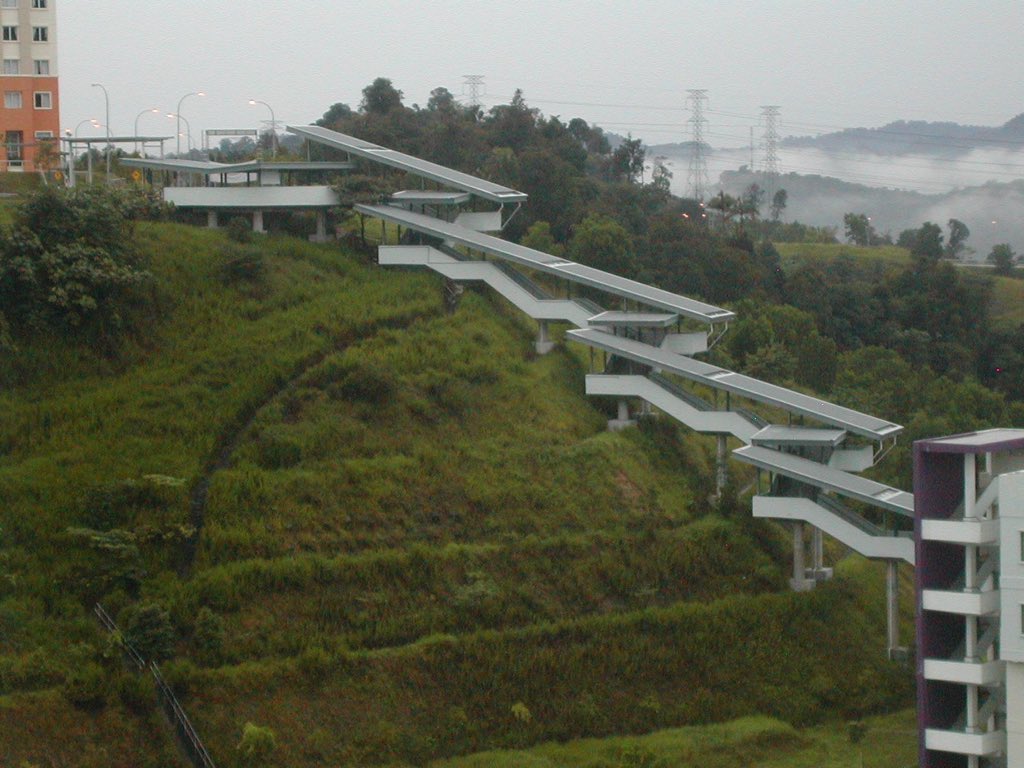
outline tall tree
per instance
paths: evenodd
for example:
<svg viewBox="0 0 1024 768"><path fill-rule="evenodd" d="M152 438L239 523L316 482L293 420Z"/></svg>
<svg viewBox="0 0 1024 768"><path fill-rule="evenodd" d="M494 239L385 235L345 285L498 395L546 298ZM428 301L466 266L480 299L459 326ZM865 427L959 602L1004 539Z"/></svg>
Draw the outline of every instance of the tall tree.
<svg viewBox="0 0 1024 768"><path fill-rule="evenodd" d="M786 207L788 200L788 192L784 189L779 189L774 193L771 203L771 217L773 221L779 221L782 213Z"/></svg>
<svg viewBox="0 0 1024 768"><path fill-rule="evenodd" d="M931 222L925 222L918 230L911 249L911 255L916 261L926 264L933 264L941 259L944 253L943 241L944 237L940 226Z"/></svg>
<svg viewBox="0 0 1024 768"><path fill-rule="evenodd" d="M970 231L966 224L961 221L951 217L948 221L949 235L945 251L945 254L948 258L956 260L961 259L969 250L966 245L966 241L970 235Z"/></svg>
<svg viewBox="0 0 1024 768"><path fill-rule="evenodd" d="M864 214L847 213L844 216L845 235L850 243L861 246L867 246L872 244L875 234L869 218Z"/></svg>
<svg viewBox="0 0 1024 768"><path fill-rule="evenodd" d="M363 113L383 115L391 111L402 107L402 92L394 88L391 79L380 77L375 79L372 83L364 88L362 92L363 96L360 107Z"/></svg>
<svg viewBox="0 0 1024 768"><path fill-rule="evenodd" d="M631 183L642 180L645 158L645 151L640 138L634 139L630 134L622 142L613 154L613 168L617 178L622 178Z"/></svg>
<svg viewBox="0 0 1024 768"><path fill-rule="evenodd" d="M445 87L437 87L431 91L427 104L427 109L431 111L450 111L454 109L456 103L454 95Z"/></svg>
<svg viewBox="0 0 1024 768"><path fill-rule="evenodd" d="M987 258L988 262L994 265L996 274L1003 275L1010 275L1014 266L1018 258L1008 243L994 245L990 253Z"/></svg>

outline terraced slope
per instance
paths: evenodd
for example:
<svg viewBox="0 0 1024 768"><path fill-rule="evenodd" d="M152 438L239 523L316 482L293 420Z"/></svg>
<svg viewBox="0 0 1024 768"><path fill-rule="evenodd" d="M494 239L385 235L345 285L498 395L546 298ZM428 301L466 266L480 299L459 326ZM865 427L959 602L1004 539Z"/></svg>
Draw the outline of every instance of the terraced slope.
<svg viewBox="0 0 1024 768"><path fill-rule="evenodd" d="M660 420L614 435L603 430L606 416L585 399L578 358L559 350L541 359L532 355L532 330L484 293L468 292L454 315L443 312L440 284L425 276L382 271L338 250L273 239L240 253L216 234L166 225L141 228L165 302L149 333L112 363L64 347L57 339L27 351L0 398L0 494L4 496L0 602L0 755L46 764L46 722L75 722L61 754L107 754L108 765L162 764L170 753L150 707L140 705L86 608L98 598L115 614L134 603L156 603L171 612L175 641L164 675L176 687L219 765L238 764L236 747L246 721L274 729L278 766L412 764L496 747L524 747L544 740L631 733L760 713L800 723L873 711L907 701L909 674L885 661L879 578L868 566L808 596L784 591L784 547L775 530L742 514L722 517L708 504L710 446ZM107 683L103 698L86 710L68 705L65 680L82 662L99 666Z"/></svg>

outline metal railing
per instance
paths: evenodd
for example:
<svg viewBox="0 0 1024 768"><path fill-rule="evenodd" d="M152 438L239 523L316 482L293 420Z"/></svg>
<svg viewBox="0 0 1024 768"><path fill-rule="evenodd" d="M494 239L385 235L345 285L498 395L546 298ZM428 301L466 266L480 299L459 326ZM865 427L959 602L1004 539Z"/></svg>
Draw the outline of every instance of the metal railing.
<svg viewBox="0 0 1024 768"><path fill-rule="evenodd" d="M94 607L94 612L103 627L112 634L118 635L119 643L125 654L131 662L140 670L146 669L146 662L139 652L121 634L116 624L99 602Z"/></svg>
<svg viewBox="0 0 1024 768"><path fill-rule="evenodd" d="M155 682L159 701L165 713L171 720L179 739L189 755L191 761L196 768L216 768L215 764L180 703L160 672L158 665L154 662L147 663L138 651L121 633L115 622L100 604L96 603L93 610L101 625L110 633L117 636L119 643L130 662L141 672L148 668Z"/></svg>
<svg viewBox="0 0 1024 768"><path fill-rule="evenodd" d="M215 768L215 765L199 736L171 689L164 680L156 663L151 661L150 670L156 683L158 694L165 711L174 721L176 732L189 753L193 763L198 768Z"/></svg>
<svg viewBox="0 0 1024 768"><path fill-rule="evenodd" d="M682 400L697 410L706 412L715 411L714 407L708 402L687 390L675 382L660 374L650 373L648 378L658 386Z"/></svg>
<svg viewBox="0 0 1024 768"><path fill-rule="evenodd" d="M549 294L533 281L509 264L499 261L493 262L495 267L536 299L541 300L551 300L552 296Z"/></svg>

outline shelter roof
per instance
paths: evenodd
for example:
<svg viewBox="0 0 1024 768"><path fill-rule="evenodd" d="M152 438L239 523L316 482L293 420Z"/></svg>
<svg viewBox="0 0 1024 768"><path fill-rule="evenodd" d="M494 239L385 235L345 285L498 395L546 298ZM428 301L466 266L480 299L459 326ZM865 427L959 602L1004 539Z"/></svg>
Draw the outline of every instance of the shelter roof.
<svg viewBox="0 0 1024 768"><path fill-rule="evenodd" d="M482 198L500 203L525 201L528 197L525 193L419 158L319 126L288 126L288 130L311 141L338 149L371 161L389 166L438 183L474 194Z"/></svg>

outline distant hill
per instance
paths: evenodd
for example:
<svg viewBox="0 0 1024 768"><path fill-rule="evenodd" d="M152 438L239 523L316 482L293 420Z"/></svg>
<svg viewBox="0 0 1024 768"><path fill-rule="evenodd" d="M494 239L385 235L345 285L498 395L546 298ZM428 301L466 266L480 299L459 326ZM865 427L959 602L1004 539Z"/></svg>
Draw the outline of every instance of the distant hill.
<svg viewBox="0 0 1024 768"><path fill-rule="evenodd" d="M818 136L788 137L781 142L784 147L807 147L836 152L862 152L887 155L922 154L953 156L975 149L1015 149L1024 147L1024 112L999 127L963 125L951 122L907 121L896 121L878 128L851 128Z"/></svg>
<svg viewBox="0 0 1024 768"><path fill-rule="evenodd" d="M780 176L778 187L786 189L789 198L783 218L819 226L837 226L841 238L843 215L849 212L864 213L871 217L873 226L880 233L891 232L894 238L904 229L918 227L925 221L937 222L944 227L950 218L956 218L966 223L972 232L967 244L976 251L973 258L984 259L995 243L1009 243L1019 252L1024 246L1024 223L1019 215L1024 208L1024 179L1005 183L989 182L980 186L960 188L941 194L930 194L855 184L831 177L791 173ZM764 173L744 171L724 171L720 177L720 187L730 194L739 194L754 182L767 189Z"/></svg>

